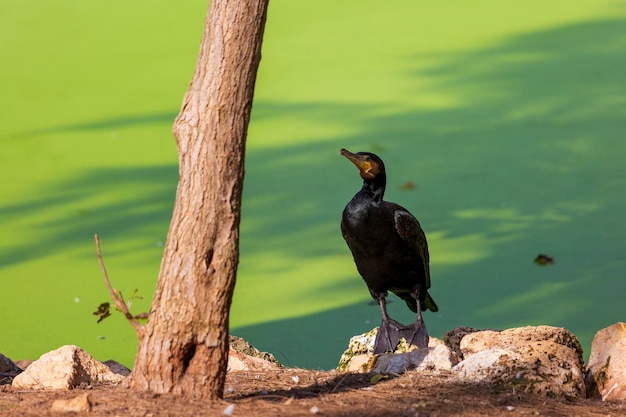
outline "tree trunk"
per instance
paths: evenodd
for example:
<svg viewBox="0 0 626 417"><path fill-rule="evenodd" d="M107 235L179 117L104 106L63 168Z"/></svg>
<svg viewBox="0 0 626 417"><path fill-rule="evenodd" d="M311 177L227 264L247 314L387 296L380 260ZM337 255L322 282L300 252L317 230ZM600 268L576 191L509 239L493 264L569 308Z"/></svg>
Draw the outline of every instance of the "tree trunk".
<svg viewBox="0 0 626 417"><path fill-rule="evenodd" d="M127 382L128 387L159 392L173 392L209 398L222 398L228 355L228 320L239 257L238 247L241 199L244 170L245 141L250 114L265 22L268 0L211 0L194 75L173 128L179 154L179 180L174 210L148 323L140 333L138 349L133 371Z"/></svg>

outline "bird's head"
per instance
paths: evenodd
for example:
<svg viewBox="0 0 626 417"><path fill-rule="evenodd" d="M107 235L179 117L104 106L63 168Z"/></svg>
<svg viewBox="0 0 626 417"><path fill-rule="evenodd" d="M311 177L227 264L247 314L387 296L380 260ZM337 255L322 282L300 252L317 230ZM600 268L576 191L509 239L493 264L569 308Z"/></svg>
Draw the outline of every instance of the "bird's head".
<svg viewBox="0 0 626 417"><path fill-rule="evenodd" d="M340 150L340 154L352 162L358 169L361 177L365 180L371 180L382 174L383 176L385 173L385 168L382 159L373 153L363 152L352 153L344 148Z"/></svg>

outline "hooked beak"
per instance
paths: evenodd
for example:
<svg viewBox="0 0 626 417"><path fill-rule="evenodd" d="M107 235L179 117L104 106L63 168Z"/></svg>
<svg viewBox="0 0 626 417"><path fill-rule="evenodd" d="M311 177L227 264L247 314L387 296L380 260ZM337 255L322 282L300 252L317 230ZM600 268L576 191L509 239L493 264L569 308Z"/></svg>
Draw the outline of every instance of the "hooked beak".
<svg viewBox="0 0 626 417"><path fill-rule="evenodd" d="M363 178L370 177L374 177L370 171L372 167L369 156L365 155L361 155L352 153L346 149L342 147L340 154L345 157L349 160L359 169L360 173Z"/></svg>

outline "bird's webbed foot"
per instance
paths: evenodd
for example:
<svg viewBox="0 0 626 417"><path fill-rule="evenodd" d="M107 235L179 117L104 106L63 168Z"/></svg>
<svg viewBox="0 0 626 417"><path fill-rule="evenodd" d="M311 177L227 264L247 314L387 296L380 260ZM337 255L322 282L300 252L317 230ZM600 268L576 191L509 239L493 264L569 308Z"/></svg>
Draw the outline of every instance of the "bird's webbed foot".
<svg viewBox="0 0 626 417"><path fill-rule="evenodd" d="M420 348L428 348L429 338L425 324L421 321L416 321L410 325L406 326L392 319L388 319L383 321L376 336L374 347L374 354L380 354L389 352L393 353L403 337L409 345L414 345Z"/></svg>
<svg viewBox="0 0 626 417"><path fill-rule="evenodd" d="M404 327L401 331L401 337L404 337L408 344L417 346L419 348L427 348L429 341L429 336L425 325L422 320L417 320L410 325Z"/></svg>
<svg viewBox="0 0 626 417"><path fill-rule="evenodd" d="M403 329L406 327L400 323L390 318L382 321L375 339L374 348L374 354L379 354L389 352L394 352L402 336Z"/></svg>

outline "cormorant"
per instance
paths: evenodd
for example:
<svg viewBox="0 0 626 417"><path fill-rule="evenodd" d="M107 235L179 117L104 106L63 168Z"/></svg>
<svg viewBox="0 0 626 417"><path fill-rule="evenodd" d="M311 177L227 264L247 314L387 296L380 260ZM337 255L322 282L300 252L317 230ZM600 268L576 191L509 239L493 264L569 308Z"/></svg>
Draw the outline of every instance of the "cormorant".
<svg viewBox="0 0 626 417"><path fill-rule="evenodd" d="M421 348L428 346L428 335L421 313L427 309L434 312L438 311L438 307L427 291L430 287L429 256L426 237L418 221L409 211L397 204L383 200L386 184L386 175L384 163L377 155L367 152L352 153L342 148L340 154L355 164L363 181L363 186L347 205L342 213L341 228L343 237L352 253L358 271L366 283L371 295L379 304L382 315L382 322L375 340L374 353L393 352L402 337L409 343ZM406 326L390 318L386 309L386 298L389 290L405 301L408 307L417 314L415 322Z"/></svg>

